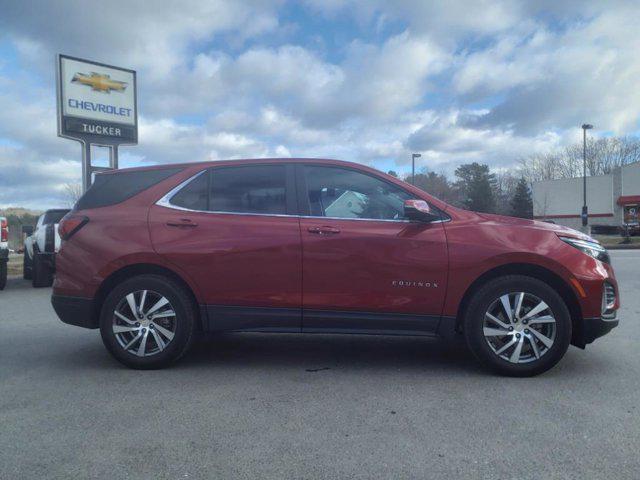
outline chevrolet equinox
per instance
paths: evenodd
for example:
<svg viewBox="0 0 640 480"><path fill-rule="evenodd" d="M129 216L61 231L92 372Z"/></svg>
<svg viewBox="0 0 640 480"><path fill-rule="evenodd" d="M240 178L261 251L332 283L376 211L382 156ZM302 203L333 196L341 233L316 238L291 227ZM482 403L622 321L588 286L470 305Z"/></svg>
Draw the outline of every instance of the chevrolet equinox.
<svg viewBox="0 0 640 480"><path fill-rule="evenodd" d="M164 367L184 355L200 332L235 331L420 335L453 338L461 334L474 355L484 365L504 375L531 376L548 370L562 358L570 344L582 348L617 326L618 287L607 251L594 238L555 224L460 210L398 179L362 165L332 160L298 159L258 159L125 169L101 174L58 227L63 241L57 258L52 303L62 322L100 330L104 345L115 358L129 367L145 369Z"/></svg>

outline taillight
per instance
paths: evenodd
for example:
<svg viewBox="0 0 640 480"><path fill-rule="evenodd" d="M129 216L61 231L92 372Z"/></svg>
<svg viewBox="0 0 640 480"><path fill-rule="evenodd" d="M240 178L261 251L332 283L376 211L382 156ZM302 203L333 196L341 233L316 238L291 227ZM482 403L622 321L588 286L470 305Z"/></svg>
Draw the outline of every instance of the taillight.
<svg viewBox="0 0 640 480"><path fill-rule="evenodd" d="M58 232L62 240L67 240L81 228L87 223L89 222L89 218L85 216L67 214L60 222L58 228Z"/></svg>
<svg viewBox="0 0 640 480"><path fill-rule="evenodd" d="M7 242L8 240L8 222L6 218L2 218L1 220L0 218L0 241L3 242Z"/></svg>

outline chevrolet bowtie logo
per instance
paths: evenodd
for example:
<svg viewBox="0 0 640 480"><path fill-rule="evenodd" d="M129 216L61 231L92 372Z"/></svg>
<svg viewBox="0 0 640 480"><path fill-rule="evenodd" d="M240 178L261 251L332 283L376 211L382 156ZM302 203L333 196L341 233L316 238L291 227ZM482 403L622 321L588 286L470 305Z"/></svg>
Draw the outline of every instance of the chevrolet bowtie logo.
<svg viewBox="0 0 640 480"><path fill-rule="evenodd" d="M92 72L88 75L81 73L76 73L71 81L83 84L89 86L94 90L108 93L112 90L123 92L126 89L127 83L111 79L109 75Z"/></svg>

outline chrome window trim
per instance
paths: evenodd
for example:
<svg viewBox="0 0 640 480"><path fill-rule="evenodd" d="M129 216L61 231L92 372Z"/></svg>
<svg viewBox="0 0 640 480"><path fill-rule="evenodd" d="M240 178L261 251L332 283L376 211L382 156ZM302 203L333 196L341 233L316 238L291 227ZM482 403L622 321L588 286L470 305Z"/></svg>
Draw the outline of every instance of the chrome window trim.
<svg viewBox="0 0 640 480"><path fill-rule="evenodd" d="M198 210L194 210L183 207L178 206L170 203L171 198L179 192L179 191L201 175L205 174L209 169L205 169L192 176L182 182L168 192L161 198L156 202L156 205L162 206L167 208L171 208L177 210L187 211L198 212Z"/></svg>
<svg viewBox="0 0 640 480"><path fill-rule="evenodd" d="M224 215L258 216L275 217L287 217L298 218L319 219L338 220L357 221L380 222L411 223L420 223L402 219L381 219L351 218L302 215L280 214L241 212L234 212L216 211L191 209L175 205L170 202L171 198L179 192L183 188L200 176L208 172L207 168L190 177L179 184L168 192L154 204L176 210L197 213L202 213ZM443 220L434 220L428 224L445 223L452 219L448 218Z"/></svg>

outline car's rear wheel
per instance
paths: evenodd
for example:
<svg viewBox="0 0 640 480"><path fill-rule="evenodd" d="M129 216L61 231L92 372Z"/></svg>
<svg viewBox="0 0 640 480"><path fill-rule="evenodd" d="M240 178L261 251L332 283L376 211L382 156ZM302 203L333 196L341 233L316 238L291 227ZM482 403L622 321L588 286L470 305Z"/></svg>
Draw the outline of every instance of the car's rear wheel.
<svg viewBox="0 0 640 480"><path fill-rule="evenodd" d="M186 353L193 339L197 321L197 313L189 294L182 286L170 279L159 275L141 275L132 278L116 286L108 295L103 304L100 321L101 336L106 347L115 358L128 367L142 369L162 368L177 360Z"/></svg>
<svg viewBox="0 0 640 480"><path fill-rule="evenodd" d="M539 374L551 368L559 362L566 352L571 338L571 318L566 305L557 292L544 282L534 278L516 275L511 275L492 280L474 294L467 308L464 323L464 331L468 346L477 358L486 366L504 375L515 376L530 376Z"/></svg>

